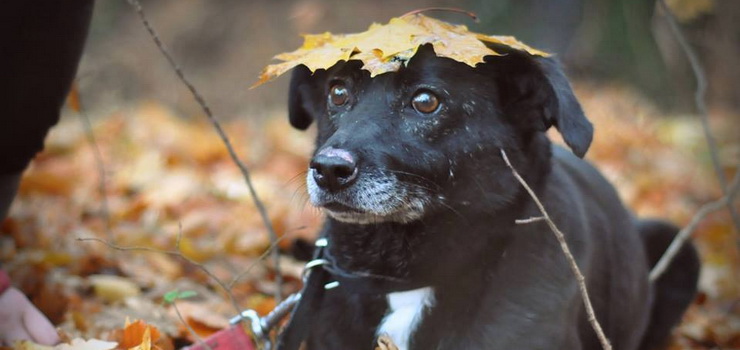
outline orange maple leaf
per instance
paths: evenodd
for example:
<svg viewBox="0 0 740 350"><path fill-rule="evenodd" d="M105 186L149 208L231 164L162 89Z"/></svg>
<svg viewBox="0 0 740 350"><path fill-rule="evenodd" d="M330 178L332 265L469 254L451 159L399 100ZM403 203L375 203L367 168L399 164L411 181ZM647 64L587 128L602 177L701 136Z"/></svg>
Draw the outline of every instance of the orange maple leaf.
<svg viewBox="0 0 740 350"><path fill-rule="evenodd" d="M123 330L119 347L125 349L148 350L155 348L152 344L157 342L160 337L160 331L154 326L146 324L143 320L137 320L132 323L127 319L125 327Z"/></svg>
<svg viewBox="0 0 740 350"><path fill-rule="evenodd" d="M262 72L258 81L252 87L260 85L277 77L299 65L304 65L312 71L329 68L338 62L351 59L363 61L363 69L370 72L371 77L384 73L396 71L412 57L421 45L431 44L438 56L447 57L472 66L482 62L485 56L500 55L485 44L490 43L505 45L515 49L525 51L532 55L549 56L549 54L530 47L510 36L493 36L472 32L464 25L455 25L416 13L411 13L400 17L393 18L385 25L374 23L365 32L352 34L342 34L334 35L328 32L314 35L304 35L304 45L297 50L276 55L276 59L284 62L267 66Z"/></svg>

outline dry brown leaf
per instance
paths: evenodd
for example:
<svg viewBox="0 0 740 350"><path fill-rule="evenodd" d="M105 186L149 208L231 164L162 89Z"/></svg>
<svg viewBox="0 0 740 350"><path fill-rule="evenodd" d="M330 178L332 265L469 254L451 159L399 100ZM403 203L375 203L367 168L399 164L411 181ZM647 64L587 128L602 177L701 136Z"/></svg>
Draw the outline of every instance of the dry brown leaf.
<svg viewBox="0 0 740 350"><path fill-rule="evenodd" d="M126 321L126 325L120 337L121 342L120 347L127 349L138 349L147 350L151 349L153 343L157 342L160 337L160 331L155 327L148 324L141 320L137 320L133 322Z"/></svg>
<svg viewBox="0 0 740 350"><path fill-rule="evenodd" d="M57 283L43 283L37 291L31 297L32 301L37 308L42 311L47 318L54 323L58 323L62 321L67 310L68 304L68 296L64 293L61 285Z"/></svg>
<svg viewBox="0 0 740 350"><path fill-rule="evenodd" d="M200 335L209 335L214 332L229 326L229 318L223 314L213 302L193 302L185 300L179 300L177 303L177 309L182 317L188 321L191 325L198 324L205 332L196 332Z"/></svg>
<svg viewBox="0 0 740 350"><path fill-rule="evenodd" d="M143 333L140 344L136 346L128 348L130 350L151 350L152 348L151 329L148 327L146 327L143 332Z"/></svg>
<svg viewBox="0 0 740 350"><path fill-rule="evenodd" d="M64 173L58 169L46 169L24 174L22 182L19 191L23 194L27 195L36 194L44 194L60 196L70 196L74 188L79 181L76 176Z"/></svg>
<svg viewBox="0 0 740 350"><path fill-rule="evenodd" d="M13 345L12 349L15 350L52 350L53 348L49 346L41 345L27 340L24 340L20 341L16 341Z"/></svg>
<svg viewBox="0 0 740 350"><path fill-rule="evenodd" d="M412 13L392 19L385 25L374 23L365 32L352 34L342 34L334 35L328 32L315 35L304 35L304 45L296 51L275 55L276 59L284 62L267 66L262 72L258 81L253 88L277 77L301 64L309 68L312 72L318 69L327 69L340 61L355 59L363 62L363 69L368 70L371 76L396 71L412 57L421 45L431 44L438 56L447 57L472 66L482 62L485 56L500 55L484 43L501 44L539 56L549 56L549 54L530 47L509 36L492 36L471 32L463 25L454 25L416 13Z"/></svg>
<svg viewBox="0 0 740 350"><path fill-rule="evenodd" d="M205 244L199 244L194 240L188 237L182 237L179 242L179 248L182 255L190 259L199 263L202 263L210 259L219 253L218 249L215 247L206 246Z"/></svg>
<svg viewBox="0 0 740 350"><path fill-rule="evenodd" d="M131 280L124 277L108 275L92 275L89 278L96 295L101 298L109 302L113 302L122 300L128 297L136 296L140 294L140 288Z"/></svg>
<svg viewBox="0 0 740 350"><path fill-rule="evenodd" d="M116 349L119 343L113 342L105 341L94 339L85 340L78 338L72 340L70 344L62 344L58 345L53 348L55 350L109 350Z"/></svg>

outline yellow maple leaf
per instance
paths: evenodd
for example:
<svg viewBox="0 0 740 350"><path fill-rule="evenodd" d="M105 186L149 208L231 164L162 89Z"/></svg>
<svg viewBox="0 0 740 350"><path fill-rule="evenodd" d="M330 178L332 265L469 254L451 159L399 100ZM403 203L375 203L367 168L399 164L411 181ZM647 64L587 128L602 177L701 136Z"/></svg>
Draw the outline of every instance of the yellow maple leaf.
<svg viewBox="0 0 740 350"><path fill-rule="evenodd" d="M517 50L525 51L532 55L549 56L549 54L530 47L510 36L493 36L471 32L463 25L455 25L431 18L416 12L392 19L385 25L374 23L365 32L350 34L332 34L328 32L312 35L303 35L305 44L297 50L277 55L274 58L283 62L267 66L262 72L258 81L252 87L260 85L279 76L301 64L309 68L312 72L318 69L328 69L339 61L358 60L363 61L363 69L370 72L371 77L384 73L396 71L412 57L421 45L431 44L437 56L450 58L474 67L483 61L485 56L500 55L485 44L490 43L505 45Z"/></svg>

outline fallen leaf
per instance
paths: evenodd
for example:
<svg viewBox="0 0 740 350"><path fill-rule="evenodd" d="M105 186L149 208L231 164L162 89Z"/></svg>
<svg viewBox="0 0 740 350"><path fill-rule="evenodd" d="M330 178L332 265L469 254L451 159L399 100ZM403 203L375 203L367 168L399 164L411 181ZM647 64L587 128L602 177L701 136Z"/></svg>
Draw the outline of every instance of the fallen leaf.
<svg viewBox="0 0 740 350"><path fill-rule="evenodd" d="M40 171L25 173L19 191L24 194L44 194L60 196L70 196L71 193L78 180L75 176L71 176L55 169L49 170L45 169Z"/></svg>
<svg viewBox="0 0 740 350"><path fill-rule="evenodd" d="M140 288L132 281L124 277L108 275L93 275L89 277L95 294L100 298L110 302L120 301L128 297L136 296L140 294Z"/></svg>
<svg viewBox="0 0 740 350"><path fill-rule="evenodd" d="M148 324L141 320L137 320L132 323L127 320L126 325L120 337L121 340L120 347L128 349L147 349L151 348L152 343L157 341L160 337L160 331L155 327Z"/></svg>
<svg viewBox="0 0 740 350"><path fill-rule="evenodd" d="M210 247L202 245L200 246L192 239L188 237L182 237L179 242L179 249L182 255L190 259L199 263L205 262L213 257L219 253L217 247Z"/></svg>
<svg viewBox="0 0 740 350"><path fill-rule="evenodd" d="M194 337L190 330L196 334L199 337L203 339L207 338L224 328L216 328L209 325L203 323L198 320L188 317L185 321L187 326L183 325L185 337L193 342L197 342L198 338Z"/></svg>
<svg viewBox="0 0 740 350"><path fill-rule="evenodd" d="M32 295L31 299L34 305L53 323L60 323L64 318L68 305L68 298L67 294L63 292L62 286L56 283L43 283L37 292Z"/></svg>
<svg viewBox="0 0 740 350"><path fill-rule="evenodd" d="M20 341L16 341L13 345L12 349L17 350L52 350L53 348L49 346L41 345L27 340L24 340Z"/></svg>
<svg viewBox="0 0 740 350"><path fill-rule="evenodd" d="M151 330L148 326L147 328L145 328L141 339L141 343L138 345L133 347L127 348L130 350L151 350L152 348Z"/></svg>
<svg viewBox="0 0 740 350"><path fill-rule="evenodd" d="M94 339L85 340L78 338L72 340L70 344L61 344L52 348L55 350L111 350L117 348L118 343L114 342L105 341Z"/></svg>
<svg viewBox="0 0 740 350"><path fill-rule="evenodd" d="M194 327L197 333L202 336L206 336L229 326L229 316L233 315L233 308L228 308L224 310L219 310L220 308L217 304L212 301L196 302L185 300L177 302L176 306L181 316L185 319L187 323ZM176 316L174 312L174 307L170 310Z"/></svg>

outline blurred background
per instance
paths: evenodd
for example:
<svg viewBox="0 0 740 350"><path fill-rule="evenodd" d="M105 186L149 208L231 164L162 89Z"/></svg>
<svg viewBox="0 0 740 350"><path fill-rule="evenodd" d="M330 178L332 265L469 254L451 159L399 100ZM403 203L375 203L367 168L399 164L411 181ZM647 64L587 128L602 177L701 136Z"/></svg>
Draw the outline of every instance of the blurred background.
<svg viewBox="0 0 740 350"><path fill-rule="evenodd" d="M69 338L79 337L117 340L121 349L138 345L121 342L125 319L140 319L160 329L156 345L167 350L194 342L192 330L204 337L225 326L235 312L230 297L242 308L250 307L265 315L275 304L275 266L260 257L271 244L240 174L198 106L157 49L131 6L124 0L98 0L87 45L78 73L79 106L71 103L47 139L46 147L25 174L20 193L0 231L0 259L15 281ZM256 188L267 206L271 222L281 237L280 248L287 253L294 238L314 238L322 215L307 204L304 182L307 159L313 147L312 132L292 131L286 119L287 75L254 89L249 88L274 55L300 47L303 33L349 33L365 31L372 22L384 23L411 10L432 7L453 7L476 12L479 23L457 13L431 12L427 14L486 34L513 35L531 46L555 53L571 77L576 93L596 129L595 141L587 155L617 187L625 202L640 215L666 218L684 226L702 205L721 196L693 100L695 78L659 7L653 0L484 0L454 1L260 0L142 0L145 12L167 48L222 122L244 162L250 167ZM731 179L740 166L740 19L740 0L667 0L707 73L710 124L717 137L722 171ZM740 259L736 233L726 209L706 217L694 235L703 260L701 292L672 341L670 349L740 349ZM285 294L299 290L301 265L286 254L281 259ZM99 239L122 246L178 252L201 266L184 261L172 254L120 250L99 242L79 242L80 237ZM167 292L194 290L199 296L178 302L180 316L165 299ZM212 278L233 282L227 294Z"/></svg>
<svg viewBox="0 0 740 350"><path fill-rule="evenodd" d="M252 91L247 89L274 54L293 50L302 44L301 33L347 33L364 31L372 22L386 23L389 19L412 10L429 7L453 7L473 11L481 19L478 24L461 14L433 12L434 17L469 26L472 30L485 33L513 35L531 45L557 54L573 77L581 79L615 81L635 86L663 108L691 111L694 80L684 55L669 30L666 20L654 1L581 0L407 1L304 0L300 1L247 1L233 0L211 1L184 0L180 1L142 1L147 13L176 58L217 111L218 116L229 117L241 111L282 104L287 78ZM147 96L197 113L183 87L173 83L172 73L153 46L137 18L124 1L100 1L97 6L87 51L80 70L82 89L90 106L106 106ZM709 99L711 103L737 107L740 103L740 68L731 58L740 56L740 3L732 0L668 0L705 67L710 82Z"/></svg>

